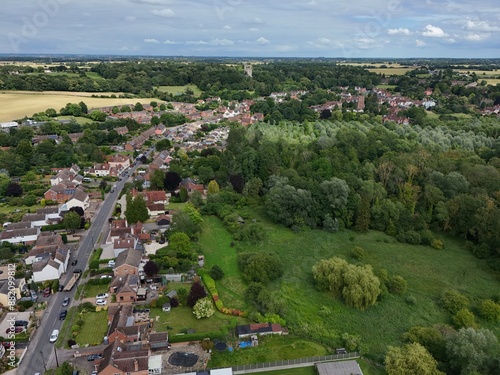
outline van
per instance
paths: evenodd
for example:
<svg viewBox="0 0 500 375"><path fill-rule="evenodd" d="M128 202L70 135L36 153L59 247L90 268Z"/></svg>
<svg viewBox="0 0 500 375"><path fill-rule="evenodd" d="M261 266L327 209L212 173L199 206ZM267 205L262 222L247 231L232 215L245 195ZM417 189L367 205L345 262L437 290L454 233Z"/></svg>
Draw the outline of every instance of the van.
<svg viewBox="0 0 500 375"><path fill-rule="evenodd" d="M85 182L92 182L93 180L92 179L88 177L84 177L82 181Z"/></svg>
<svg viewBox="0 0 500 375"><path fill-rule="evenodd" d="M115 266L115 262L114 260L110 260L109 262L108 260L108 267L113 267Z"/></svg>

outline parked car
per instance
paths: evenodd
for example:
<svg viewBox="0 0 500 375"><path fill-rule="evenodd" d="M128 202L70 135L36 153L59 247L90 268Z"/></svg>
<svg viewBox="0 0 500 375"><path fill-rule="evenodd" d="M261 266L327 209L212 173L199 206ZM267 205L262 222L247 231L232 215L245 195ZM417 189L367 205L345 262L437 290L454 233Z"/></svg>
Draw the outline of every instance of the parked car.
<svg viewBox="0 0 500 375"><path fill-rule="evenodd" d="M71 263L72 266L75 266L78 262L77 258L76 260L75 258Z"/></svg>
<svg viewBox="0 0 500 375"><path fill-rule="evenodd" d="M89 361L93 361L97 359L101 359L102 358L102 354L92 354L87 357L88 362Z"/></svg>
<svg viewBox="0 0 500 375"><path fill-rule="evenodd" d="M11 327L7 328L6 333L8 334L17 333L15 334L21 333L25 331L25 327L19 326L14 326L16 327Z"/></svg>
<svg viewBox="0 0 500 375"><path fill-rule="evenodd" d="M62 306L65 307L69 305L70 299L69 297L65 297L63 301Z"/></svg>
<svg viewBox="0 0 500 375"><path fill-rule="evenodd" d="M98 306L102 306L106 305L107 302L105 301L107 300L99 299L97 301L96 299L96 303Z"/></svg>
<svg viewBox="0 0 500 375"><path fill-rule="evenodd" d="M28 326L29 324L29 322L25 320L16 320L15 322L15 326Z"/></svg>
<svg viewBox="0 0 500 375"><path fill-rule="evenodd" d="M49 338L49 342L52 343L56 342L58 338L59 332L59 330L55 329L54 329L51 334Z"/></svg>
<svg viewBox="0 0 500 375"><path fill-rule="evenodd" d="M115 266L115 262L114 260L110 260L109 262L108 260L108 267L114 268L113 267Z"/></svg>
<svg viewBox="0 0 500 375"><path fill-rule="evenodd" d="M43 292L43 297L49 297L51 293L51 291L50 287L48 287L44 289Z"/></svg>
<svg viewBox="0 0 500 375"><path fill-rule="evenodd" d="M2 344L6 349L10 349L11 347L15 348L15 343L13 342L2 342Z"/></svg>
<svg viewBox="0 0 500 375"><path fill-rule="evenodd" d="M96 299L104 299L109 297L108 293L100 293L102 294L98 294L96 297Z"/></svg>
<svg viewBox="0 0 500 375"><path fill-rule="evenodd" d="M74 273L82 273L82 270L80 269L76 269L75 268Z"/></svg>
<svg viewBox="0 0 500 375"><path fill-rule="evenodd" d="M67 310L63 310L63 312L62 310L59 316L59 320L65 320L67 315L68 310L67 312Z"/></svg>
<svg viewBox="0 0 500 375"><path fill-rule="evenodd" d="M110 275L101 275L100 277L101 279L112 278L112 276Z"/></svg>
<svg viewBox="0 0 500 375"><path fill-rule="evenodd" d="M64 285L60 284L58 288L59 293L60 292L64 290Z"/></svg>

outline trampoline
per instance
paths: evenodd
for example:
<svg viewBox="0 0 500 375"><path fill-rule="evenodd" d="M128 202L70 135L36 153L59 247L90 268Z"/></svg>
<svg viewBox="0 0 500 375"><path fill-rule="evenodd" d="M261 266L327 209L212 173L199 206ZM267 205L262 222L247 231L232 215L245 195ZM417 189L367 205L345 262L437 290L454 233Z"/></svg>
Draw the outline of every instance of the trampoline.
<svg viewBox="0 0 500 375"><path fill-rule="evenodd" d="M169 357L168 362L173 365L175 366L190 367L194 366L198 360L198 355L191 353L179 352L175 352Z"/></svg>
<svg viewBox="0 0 500 375"><path fill-rule="evenodd" d="M217 351L221 352L226 350L228 346L227 345L225 342L218 342L216 343L215 343L214 347Z"/></svg>

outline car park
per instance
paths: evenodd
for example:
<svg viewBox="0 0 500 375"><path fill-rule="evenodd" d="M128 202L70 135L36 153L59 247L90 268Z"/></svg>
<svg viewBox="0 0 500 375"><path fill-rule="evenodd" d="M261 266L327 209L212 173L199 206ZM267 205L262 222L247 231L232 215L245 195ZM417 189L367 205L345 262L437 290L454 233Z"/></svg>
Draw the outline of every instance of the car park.
<svg viewBox="0 0 500 375"><path fill-rule="evenodd" d="M63 301L62 306L65 307L69 305L70 299L69 297L65 297Z"/></svg>
<svg viewBox="0 0 500 375"><path fill-rule="evenodd" d="M59 320L65 320L67 315L68 310L67 312L67 310L63 310L63 312L62 310L59 316Z"/></svg>
<svg viewBox="0 0 500 375"><path fill-rule="evenodd" d="M97 300L96 301L96 305L101 306L107 305L105 304L107 303L106 300L100 299L99 299Z"/></svg>
<svg viewBox="0 0 500 375"><path fill-rule="evenodd" d="M102 358L102 354L92 354L87 357L88 362L89 361L93 361L97 359L101 359Z"/></svg>
<svg viewBox="0 0 500 375"><path fill-rule="evenodd" d="M59 334L59 330L55 329L54 329L51 334L49 338L49 342L51 343L55 343L57 340Z"/></svg>

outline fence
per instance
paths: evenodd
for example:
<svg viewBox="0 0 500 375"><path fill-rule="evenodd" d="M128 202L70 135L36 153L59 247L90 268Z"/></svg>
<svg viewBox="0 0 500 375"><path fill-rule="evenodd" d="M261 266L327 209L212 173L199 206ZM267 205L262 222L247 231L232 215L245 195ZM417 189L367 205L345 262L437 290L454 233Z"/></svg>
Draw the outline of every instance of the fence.
<svg viewBox="0 0 500 375"><path fill-rule="evenodd" d="M303 358L288 360L283 360L263 363L246 365L241 365L232 367L234 373L244 373L249 370L263 370L278 367L286 367L284 368L299 367L312 366L316 363L321 362L326 362L359 358L360 354L357 352L350 352L352 353L338 354L332 355Z"/></svg>

